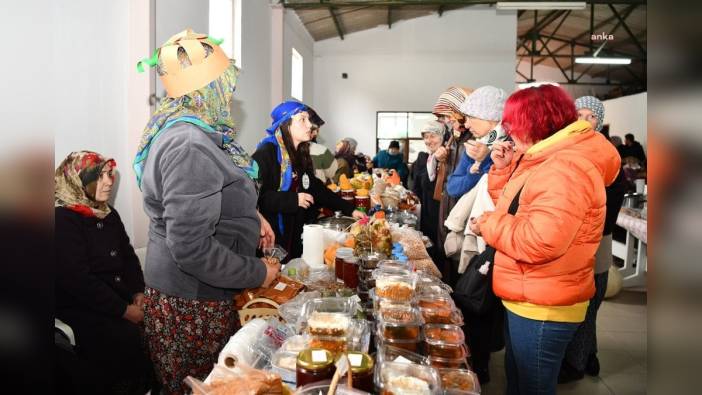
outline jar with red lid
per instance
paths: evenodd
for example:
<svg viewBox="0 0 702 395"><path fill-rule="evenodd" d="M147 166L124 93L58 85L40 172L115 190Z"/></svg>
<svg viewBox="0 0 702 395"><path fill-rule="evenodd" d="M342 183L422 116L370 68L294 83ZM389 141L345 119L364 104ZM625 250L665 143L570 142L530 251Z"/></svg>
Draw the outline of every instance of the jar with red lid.
<svg viewBox="0 0 702 395"><path fill-rule="evenodd" d="M341 198L352 203L354 202L355 196L355 190L353 189L342 189L341 192Z"/></svg>

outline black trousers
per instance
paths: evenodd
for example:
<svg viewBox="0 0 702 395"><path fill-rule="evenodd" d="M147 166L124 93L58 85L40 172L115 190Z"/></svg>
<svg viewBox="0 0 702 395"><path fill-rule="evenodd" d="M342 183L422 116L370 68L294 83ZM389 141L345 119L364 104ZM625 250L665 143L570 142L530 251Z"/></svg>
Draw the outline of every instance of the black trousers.
<svg viewBox="0 0 702 395"><path fill-rule="evenodd" d="M477 315L462 311L465 319L464 332L466 339L466 343L470 349L471 355L470 359L471 365L476 372L488 370L491 353L501 350L504 346L504 340L505 308L501 303L497 303L495 307L490 311L481 315Z"/></svg>
<svg viewBox="0 0 702 395"><path fill-rule="evenodd" d="M72 376L70 382L74 385L76 393L127 394L146 393L154 381L153 367L146 351L141 327L124 319L85 311L62 313L60 319L73 328L77 344L73 349L74 356L67 354L65 350L57 350L57 358L64 364L60 369Z"/></svg>

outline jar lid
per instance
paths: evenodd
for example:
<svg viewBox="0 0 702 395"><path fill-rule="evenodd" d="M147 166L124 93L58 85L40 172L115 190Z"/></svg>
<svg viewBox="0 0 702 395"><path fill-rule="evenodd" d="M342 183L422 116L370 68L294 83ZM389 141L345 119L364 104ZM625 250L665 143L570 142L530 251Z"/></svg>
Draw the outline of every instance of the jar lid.
<svg viewBox="0 0 702 395"><path fill-rule="evenodd" d="M333 354L329 351L324 349L319 349L311 348L302 351L298 354L297 361L297 366L309 370L319 370L327 368L333 364L334 362Z"/></svg>
<svg viewBox="0 0 702 395"><path fill-rule="evenodd" d="M368 354L359 352L348 352L347 355L349 359L350 365L351 370L353 374L365 373L373 370L374 366L374 362L372 358Z"/></svg>

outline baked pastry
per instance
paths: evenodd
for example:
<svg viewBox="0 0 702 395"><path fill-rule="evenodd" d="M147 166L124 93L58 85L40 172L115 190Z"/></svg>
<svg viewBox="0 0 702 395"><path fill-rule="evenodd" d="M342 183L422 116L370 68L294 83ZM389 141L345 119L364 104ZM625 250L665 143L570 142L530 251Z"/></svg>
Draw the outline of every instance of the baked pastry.
<svg viewBox="0 0 702 395"><path fill-rule="evenodd" d="M350 323L349 317L343 314L322 312L313 312L308 319L308 330L310 334L320 336L345 336Z"/></svg>

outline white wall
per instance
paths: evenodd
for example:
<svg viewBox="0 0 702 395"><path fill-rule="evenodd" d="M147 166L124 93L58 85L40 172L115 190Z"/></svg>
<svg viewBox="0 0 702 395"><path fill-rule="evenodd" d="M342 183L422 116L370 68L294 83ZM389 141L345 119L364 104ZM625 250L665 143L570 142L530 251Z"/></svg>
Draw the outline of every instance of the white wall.
<svg viewBox="0 0 702 395"><path fill-rule="evenodd" d="M637 141L641 143L646 149L647 145L647 92L637 94L604 101L605 113L605 118L604 123L610 125L610 135L620 136L624 141L624 135L628 133L632 133Z"/></svg>
<svg viewBox="0 0 702 395"><path fill-rule="evenodd" d="M488 84L500 87L510 92L514 90L515 72L516 12L496 12L494 8L472 7L445 13L441 18L433 15L395 23L391 29L382 26L369 30L346 35L344 40L334 38L316 42L314 46L315 59L314 106L327 123L321 130L320 139L331 147L340 138L352 136L358 140L360 151L369 154L375 152L376 111L398 110L403 111L430 111L438 96L448 87L454 85L476 88ZM342 72L348 73L348 79L341 79Z"/></svg>
<svg viewBox="0 0 702 395"><path fill-rule="evenodd" d="M271 106L270 96L271 92L271 8L266 1L242 1L242 60L243 64L234 96L233 111L235 123L240 130L237 140L246 148L248 152L253 153L257 143L262 139L265 128L269 125Z"/></svg>
<svg viewBox="0 0 702 395"><path fill-rule="evenodd" d="M54 44L51 48L54 52L56 59L62 59L52 66L56 92L62 92L55 102L56 113L52 122L55 135L55 161L56 165L72 151L83 150L93 150L116 160L118 172L118 185L113 203L119 212L130 236L133 228L132 195L135 187L134 174L131 169L132 157L128 143L128 122L127 90L128 73L135 72L136 59L130 59L128 54L129 18L129 2L115 1L76 0L68 2L52 2L51 7L57 21L56 29L52 32Z"/></svg>
<svg viewBox="0 0 702 395"><path fill-rule="evenodd" d="M284 14L283 57L283 97L286 99L291 99L291 62L292 48L295 48L303 58L303 102L308 103L313 103L313 81L315 76L313 72L314 64L314 41L300 20L296 13L292 10L286 9Z"/></svg>

